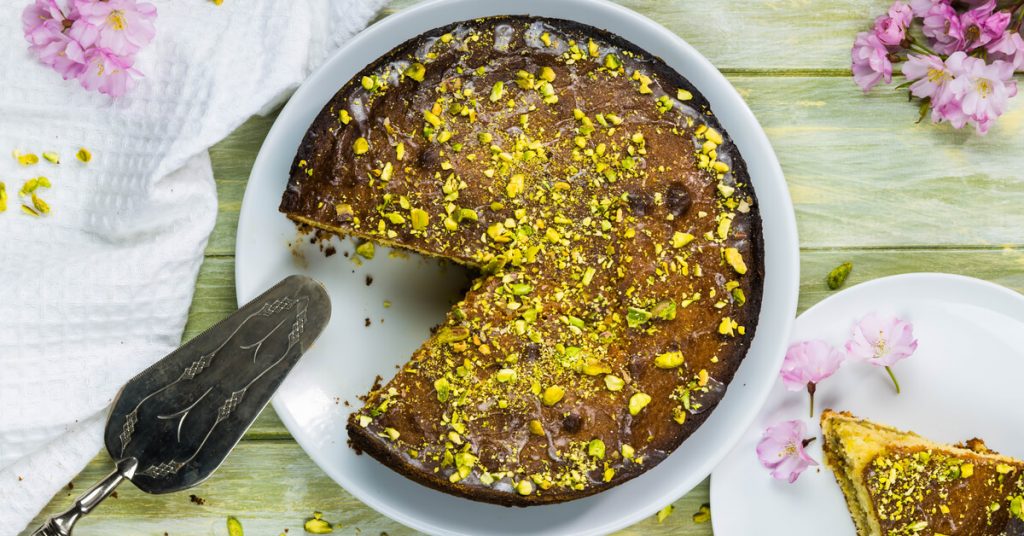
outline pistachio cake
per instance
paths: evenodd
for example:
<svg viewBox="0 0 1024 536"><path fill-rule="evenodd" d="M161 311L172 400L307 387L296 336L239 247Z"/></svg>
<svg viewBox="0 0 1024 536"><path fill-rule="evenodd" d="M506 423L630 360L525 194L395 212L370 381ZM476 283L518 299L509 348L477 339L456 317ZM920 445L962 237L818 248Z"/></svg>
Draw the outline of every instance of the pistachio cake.
<svg viewBox="0 0 1024 536"><path fill-rule="evenodd" d="M753 339L762 296L763 256L758 206L741 156L697 89L662 62L610 33L568 21L519 16L478 19L436 29L406 42L362 70L327 103L301 142L279 210L298 223L376 243L453 260L480 274L431 337L387 384L373 387L348 422L350 445L421 484L475 500L518 506L559 502L590 495L628 480L657 465L700 426L720 400Z"/></svg>
<svg viewBox="0 0 1024 536"><path fill-rule="evenodd" d="M959 535L968 536L1024 536L1024 461L1000 455L986 448L983 441L976 439L954 446L935 443L915 434L854 417L851 413L826 410L821 417L826 464L832 469L845 497L859 536Z"/></svg>

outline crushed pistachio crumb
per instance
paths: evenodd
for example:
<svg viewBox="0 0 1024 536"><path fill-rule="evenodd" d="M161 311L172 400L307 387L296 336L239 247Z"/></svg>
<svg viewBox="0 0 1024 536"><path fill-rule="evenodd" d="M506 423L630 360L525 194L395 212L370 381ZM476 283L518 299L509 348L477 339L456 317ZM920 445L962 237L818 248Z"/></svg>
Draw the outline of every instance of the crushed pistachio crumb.
<svg viewBox="0 0 1024 536"><path fill-rule="evenodd" d="M244 536L244 530L242 525L240 521L236 518L232 516L228 516L226 520L226 525L229 536Z"/></svg>
<svg viewBox="0 0 1024 536"><path fill-rule="evenodd" d="M659 510L656 517L659 524L663 523L665 519L667 519L672 513L674 509L673 505L670 504Z"/></svg>
<svg viewBox="0 0 1024 536"><path fill-rule="evenodd" d="M703 524L709 522L711 519L711 514L710 505L705 503L700 506L697 512L692 515L692 522L699 524Z"/></svg>
<svg viewBox="0 0 1024 536"><path fill-rule="evenodd" d="M844 262L830 271L826 279L827 284L829 289L836 290L842 287L852 270L853 266L851 262Z"/></svg>
<svg viewBox="0 0 1024 536"><path fill-rule="evenodd" d="M303 527L306 532L313 534L326 534L334 532L331 524L322 518L322 513L318 512L314 512L313 517L306 520Z"/></svg>
<svg viewBox="0 0 1024 536"><path fill-rule="evenodd" d="M36 154L32 153L21 153L20 151L14 150L13 154L18 163L23 166L29 166L37 164L39 160L39 158Z"/></svg>
<svg viewBox="0 0 1024 536"><path fill-rule="evenodd" d="M375 254L375 247L373 242L366 241L358 245L355 250L356 254L366 259L373 259Z"/></svg>

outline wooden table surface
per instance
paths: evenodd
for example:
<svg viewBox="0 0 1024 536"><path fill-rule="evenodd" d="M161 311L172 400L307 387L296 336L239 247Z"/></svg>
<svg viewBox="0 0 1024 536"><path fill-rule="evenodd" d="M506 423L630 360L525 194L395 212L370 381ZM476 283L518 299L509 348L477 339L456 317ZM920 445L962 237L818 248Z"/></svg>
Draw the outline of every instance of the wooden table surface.
<svg viewBox="0 0 1024 536"><path fill-rule="evenodd" d="M796 209L801 245L801 311L828 295L823 277L835 265L850 260L855 265L848 285L896 273L932 271L972 275L1024 292L1024 97L1018 99L985 138L967 131L916 123L917 111L904 94L883 88L866 97L854 86L849 71L849 51L854 35L885 10L890 0L626 0L621 3L654 19L679 35L708 57L742 94L768 134L782 165ZM301 534L303 521L318 509L329 521L342 523L341 534L397 535L414 533L361 504L333 482L305 455L269 407L216 474L193 492L203 504L192 502L188 492L150 497L128 485L79 524L75 535L225 535L225 517L239 517L249 535ZM235 309L234 274L235 233L241 201L253 160L275 116L252 119L211 150L219 198L219 214L202 267L184 339L192 337ZM675 512L661 524L650 518L621 534L711 534L710 523L695 524L690 517L709 498L707 480L675 504ZM111 469L106 455L99 455L74 482L74 490L61 491L40 517L68 507L76 494ZM400 10L413 0L395 0L381 16Z"/></svg>

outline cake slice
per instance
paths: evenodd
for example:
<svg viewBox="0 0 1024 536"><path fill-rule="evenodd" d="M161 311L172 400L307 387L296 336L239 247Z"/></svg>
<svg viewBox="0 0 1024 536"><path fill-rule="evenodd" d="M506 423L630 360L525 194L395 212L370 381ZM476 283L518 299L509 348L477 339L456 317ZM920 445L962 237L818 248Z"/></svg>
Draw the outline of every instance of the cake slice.
<svg viewBox="0 0 1024 536"><path fill-rule="evenodd" d="M832 470L842 490L860 536L935 535L955 536L1024 535L1024 462L988 450L981 439L971 439L964 444L952 445L938 444L917 435L855 417L849 413L826 410L821 418L826 463Z"/></svg>

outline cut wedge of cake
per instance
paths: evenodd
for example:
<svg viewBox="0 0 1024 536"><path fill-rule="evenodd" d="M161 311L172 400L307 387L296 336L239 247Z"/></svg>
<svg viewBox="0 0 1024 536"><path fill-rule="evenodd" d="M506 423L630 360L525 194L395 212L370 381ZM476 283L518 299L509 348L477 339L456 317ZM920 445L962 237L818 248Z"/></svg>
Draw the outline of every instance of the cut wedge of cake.
<svg viewBox="0 0 1024 536"><path fill-rule="evenodd" d="M826 464L832 469L845 497L859 536L940 535L955 536L1024 535L1024 461L1000 455L988 449L980 439L972 439L961 445L946 445L933 442L914 434L855 417L849 413L826 410L821 418Z"/></svg>

